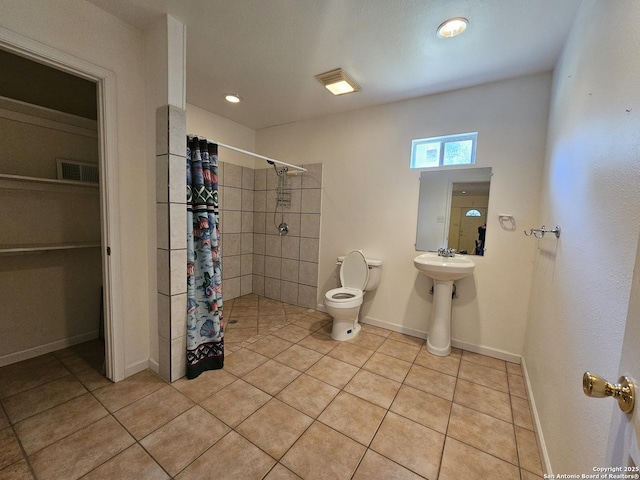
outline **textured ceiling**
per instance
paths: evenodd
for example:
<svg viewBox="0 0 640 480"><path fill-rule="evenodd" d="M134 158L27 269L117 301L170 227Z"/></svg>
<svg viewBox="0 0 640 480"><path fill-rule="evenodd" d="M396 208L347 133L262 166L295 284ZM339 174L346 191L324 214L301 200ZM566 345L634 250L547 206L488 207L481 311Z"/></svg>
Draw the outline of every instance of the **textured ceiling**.
<svg viewBox="0 0 640 480"><path fill-rule="evenodd" d="M142 30L168 13L187 26L187 102L255 129L476 85L492 81L552 70L582 0L246 0L88 0L94 4ZM315 75L339 67L343 68L362 86L362 92L336 98L317 82ZM453 16L465 16L471 23L464 35L451 39L439 39L434 32L440 23ZM227 92L236 92L244 99L240 104L230 105L222 97Z"/></svg>

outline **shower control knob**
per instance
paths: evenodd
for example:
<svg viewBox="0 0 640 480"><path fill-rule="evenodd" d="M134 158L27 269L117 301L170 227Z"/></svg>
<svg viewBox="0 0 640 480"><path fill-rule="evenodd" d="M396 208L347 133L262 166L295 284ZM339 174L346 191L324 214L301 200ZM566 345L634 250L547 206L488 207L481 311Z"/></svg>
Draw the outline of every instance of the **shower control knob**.
<svg viewBox="0 0 640 480"><path fill-rule="evenodd" d="M285 235L289 232L289 228L288 224L283 222L278 227L279 231L279 235L281 236Z"/></svg>
<svg viewBox="0 0 640 480"><path fill-rule="evenodd" d="M620 409L625 413L632 413L635 403L635 390L634 385L631 379L625 376L620 377L618 384L611 384L602 377L596 374L589 372L585 372L583 376L583 390L585 394L590 397L599 398L610 396L617 399Z"/></svg>

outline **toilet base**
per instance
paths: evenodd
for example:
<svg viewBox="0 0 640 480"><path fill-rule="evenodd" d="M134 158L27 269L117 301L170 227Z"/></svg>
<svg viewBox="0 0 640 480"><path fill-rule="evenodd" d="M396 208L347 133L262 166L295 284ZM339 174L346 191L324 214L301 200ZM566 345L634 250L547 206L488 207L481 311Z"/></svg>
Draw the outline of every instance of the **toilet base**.
<svg viewBox="0 0 640 480"><path fill-rule="evenodd" d="M361 329L361 327L356 318L355 323L353 320L349 321L341 321L334 318L333 323L331 335L332 339L339 341L344 341L353 339L357 336Z"/></svg>

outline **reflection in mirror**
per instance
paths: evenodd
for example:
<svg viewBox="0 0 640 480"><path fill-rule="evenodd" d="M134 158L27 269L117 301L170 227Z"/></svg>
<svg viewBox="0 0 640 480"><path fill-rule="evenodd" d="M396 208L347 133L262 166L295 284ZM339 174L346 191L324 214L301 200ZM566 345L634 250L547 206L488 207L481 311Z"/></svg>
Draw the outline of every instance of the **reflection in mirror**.
<svg viewBox="0 0 640 480"><path fill-rule="evenodd" d="M484 249L487 212L490 182L454 182L452 188L448 242L448 248L452 248L459 252L478 255L484 255Z"/></svg>
<svg viewBox="0 0 640 480"><path fill-rule="evenodd" d="M416 251L435 251L441 248L452 248L461 253L484 255L487 212L488 208L491 173L491 167L475 168L461 168L421 172L417 230Z"/></svg>

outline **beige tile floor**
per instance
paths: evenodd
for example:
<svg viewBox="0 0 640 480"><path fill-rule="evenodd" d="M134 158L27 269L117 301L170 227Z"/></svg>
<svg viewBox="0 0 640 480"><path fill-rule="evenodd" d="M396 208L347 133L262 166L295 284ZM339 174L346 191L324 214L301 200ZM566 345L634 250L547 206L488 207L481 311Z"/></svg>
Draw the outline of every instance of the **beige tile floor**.
<svg viewBox="0 0 640 480"><path fill-rule="evenodd" d="M250 295L225 303L226 353L225 369L205 373L193 381L182 379L169 385L147 370L113 385L95 370L101 366L101 352L95 341L0 369L0 479L207 479L434 479L534 480L542 477L541 463L520 366L458 349L446 358L429 355L422 340L366 325L356 340L337 343L330 338L330 321L325 314Z"/></svg>

